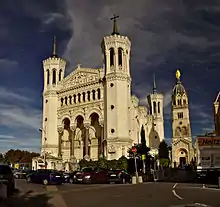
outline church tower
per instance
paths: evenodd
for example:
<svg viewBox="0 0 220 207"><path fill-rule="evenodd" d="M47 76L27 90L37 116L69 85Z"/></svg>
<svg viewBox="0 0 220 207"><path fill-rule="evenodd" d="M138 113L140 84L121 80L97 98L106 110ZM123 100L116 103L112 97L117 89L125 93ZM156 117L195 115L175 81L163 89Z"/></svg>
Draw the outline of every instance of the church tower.
<svg viewBox="0 0 220 207"><path fill-rule="evenodd" d="M149 139L160 139L159 140L160 143L164 138L164 126L163 109L163 94L157 93L156 87L156 83L155 76L154 74L153 81L153 89L152 93L148 95L148 103L150 110L150 114L152 115L153 119L153 127L156 132L155 136L153 137L149 137ZM152 141L154 140L150 140Z"/></svg>
<svg viewBox="0 0 220 207"><path fill-rule="evenodd" d="M53 47L53 54L49 57L47 59L43 60L44 78L43 101L43 106L42 129L42 153L46 152L50 153L55 156L59 155L58 154L58 133L56 129L57 129L57 113L56 113L58 106L58 99L57 90L59 83L63 80L65 71L66 61L61 58L57 56L57 50L56 39L54 36Z"/></svg>
<svg viewBox="0 0 220 207"><path fill-rule="evenodd" d="M186 91L180 80L181 75L179 70L177 70L176 73L176 77L177 81L176 84L173 89L172 96L172 164L175 166L183 166L190 163L193 157L192 140L190 122L189 109L188 100L188 96Z"/></svg>
<svg viewBox="0 0 220 207"><path fill-rule="evenodd" d="M130 51L131 43L128 37L120 35L118 29L116 19L119 16L115 16L111 18L114 22L113 27L113 31L111 35L104 37L101 43L102 52L104 61L105 73L103 81L104 87L104 136L106 140L106 144L105 148L106 154L107 159L117 159L127 152L127 148L131 146L132 142L129 136L129 110L131 98L131 86L130 67L129 63L130 59Z"/></svg>

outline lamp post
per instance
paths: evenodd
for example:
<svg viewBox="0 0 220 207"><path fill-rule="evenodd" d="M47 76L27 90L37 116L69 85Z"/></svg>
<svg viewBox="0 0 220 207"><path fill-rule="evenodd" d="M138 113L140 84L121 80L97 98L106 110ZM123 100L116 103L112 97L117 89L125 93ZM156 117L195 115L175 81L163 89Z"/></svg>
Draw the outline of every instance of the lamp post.
<svg viewBox="0 0 220 207"><path fill-rule="evenodd" d="M46 128L44 129L40 128L39 130L42 134L43 131L44 135L44 160L45 170L47 168L46 159L46 140L47 142L46 133Z"/></svg>

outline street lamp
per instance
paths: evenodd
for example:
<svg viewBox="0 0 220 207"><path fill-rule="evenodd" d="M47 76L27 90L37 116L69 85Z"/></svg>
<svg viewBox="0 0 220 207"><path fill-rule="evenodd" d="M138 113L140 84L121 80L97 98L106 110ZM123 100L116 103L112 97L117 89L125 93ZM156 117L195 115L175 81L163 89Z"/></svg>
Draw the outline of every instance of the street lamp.
<svg viewBox="0 0 220 207"><path fill-rule="evenodd" d="M41 128L39 128L39 130L42 134L43 131L44 135L44 160L45 170L47 166L46 161L46 140L47 142L46 134L46 130Z"/></svg>

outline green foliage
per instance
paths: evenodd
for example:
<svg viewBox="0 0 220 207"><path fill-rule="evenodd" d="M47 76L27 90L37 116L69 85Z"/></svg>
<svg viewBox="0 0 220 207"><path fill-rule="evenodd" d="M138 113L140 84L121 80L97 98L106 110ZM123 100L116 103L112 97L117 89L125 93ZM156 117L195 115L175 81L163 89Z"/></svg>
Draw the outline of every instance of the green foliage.
<svg viewBox="0 0 220 207"><path fill-rule="evenodd" d="M81 169L85 167L89 167L89 163L90 165L89 161L85 160L86 159L82 159L79 161L79 165Z"/></svg>
<svg viewBox="0 0 220 207"><path fill-rule="evenodd" d="M102 168L107 169L108 167L107 160L104 158L99 158L98 163L97 161L97 166L98 168Z"/></svg>
<svg viewBox="0 0 220 207"><path fill-rule="evenodd" d="M38 153L25 151L23 150L17 150L19 149L15 150L12 149L7 152L6 152L4 156L1 153L0 156L0 162L11 163L13 164L18 162L23 163L30 163L32 162L32 158L37 157L35 156L40 156L40 154Z"/></svg>
<svg viewBox="0 0 220 207"><path fill-rule="evenodd" d="M80 160L79 164L81 169L84 167L92 167L96 168L97 166L97 168L110 169L116 170L117 169L127 170L128 165L127 158L123 156L122 157L118 159L120 160L107 160L104 158L99 158L99 160L97 161L87 161L84 159Z"/></svg>
<svg viewBox="0 0 220 207"><path fill-rule="evenodd" d="M164 139L160 144L159 147L159 158L162 159L162 158L169 159L169 151L167 143L166 143Z"/></svg>
<svg viewBox="0 0 220 207"><path fill-rule="evenodd" d="M141 133L141 141L142 147L143 149L147 147L146 145L146 141L145 134L144 126L142 124Z"/></svg>
<svg viewBox="0 0 220 207"><path fill-rule="evenodd" d="M119 158L118 162L118 166L117 167L122 170L127 170L128 165L127 158L124 156L123 156Z"/></svg>
<svg viewBox="0 0 220 207"><path fill-rule="evenodd" d="M118 167L118 160L114 159L115 160L109 160L107 164L108 164L108 169L116 170Z"/></svg>
<svg viewBox="0 0 220 207"><path fill-rule="evenodd" d="M161 158L160 161L160 165L164 167L169 167L170 160L166 158Z"/></svg>

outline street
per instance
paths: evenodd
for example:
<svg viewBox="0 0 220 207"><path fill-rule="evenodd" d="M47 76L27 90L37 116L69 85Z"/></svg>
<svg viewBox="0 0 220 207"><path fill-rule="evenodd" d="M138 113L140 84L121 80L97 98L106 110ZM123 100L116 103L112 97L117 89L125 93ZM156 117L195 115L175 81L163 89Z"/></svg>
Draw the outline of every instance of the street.
<svg viewBox="0 0 220 207"><path fill-rule="evenodd" d="M157 183L150 183L133 185L127 184L122 185L112 184L83 185L69 184L64 184L60 186L46 186L35 184L30 184L23 180L16 180L16 185L20 192L13 196L3 203L4 207L13 207L18 205L36 207L34 206L43 207L95 207L100 206L103 204L107 207L115 207L119 206L124 207L130 206L139 207L145 206L159 207L190 206L204 206L202 207L209 206L216 207L220 206L220 189L205 188L202 184L166 183L159 182Z"/></svg>

